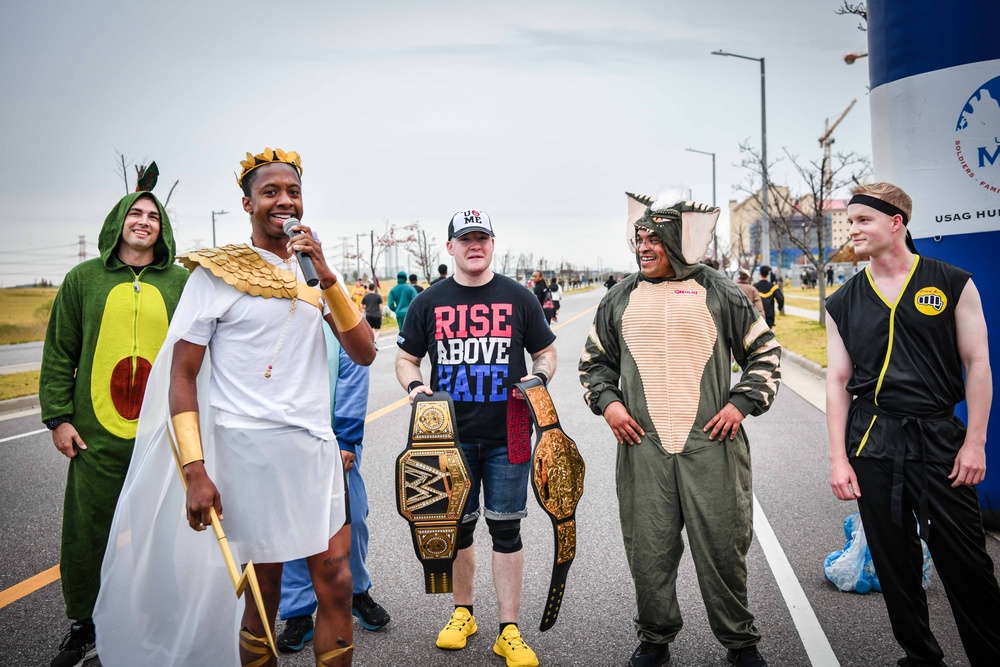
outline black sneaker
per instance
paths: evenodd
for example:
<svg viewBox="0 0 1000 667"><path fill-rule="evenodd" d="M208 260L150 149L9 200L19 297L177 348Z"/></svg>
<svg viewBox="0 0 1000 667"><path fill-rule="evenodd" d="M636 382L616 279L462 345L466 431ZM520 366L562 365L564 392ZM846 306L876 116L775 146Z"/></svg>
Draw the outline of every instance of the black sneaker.
<svg viewBox="0 0 1000 667"><path fill-rule="evenodd" d="M353 596L352 609L353 615L359 619L360 623L366 630L373 631L379 630L390 622L391 618L384 608L372 599L369 592Z"/></svg>
<svg viewBox="0 0 1000 667"><path fill-rule="evenodd" d="M658 644L646 641L642 641L633 653L629 661L629 667L661 667L667 664L670 660L669 644Z"/></svg>
<svg viewBox="0 0 1000 667"><path fill-rule="evenodd" d="M767 663L761 655L755 645L736 649L729 649L727 653L727 661L731 664L737 667L767 667Z"/></svg>
<svg viewBox="0 0 1000 667"><path fill-rule="evenodd" d="M286 621L285 628L277 638L276 643L278 650L285 653L299 652L303 649L306 642L312 640L314 635L314 626L312 616L299 616L290 618Z"/></svg>
<svg viewBox="0 0 1000 667"><path fill-rule="evenodd" d="M79 667L87 660L97 656L94 623L74 622L59 648L61 652L50 662L50 667Z"/></svg>

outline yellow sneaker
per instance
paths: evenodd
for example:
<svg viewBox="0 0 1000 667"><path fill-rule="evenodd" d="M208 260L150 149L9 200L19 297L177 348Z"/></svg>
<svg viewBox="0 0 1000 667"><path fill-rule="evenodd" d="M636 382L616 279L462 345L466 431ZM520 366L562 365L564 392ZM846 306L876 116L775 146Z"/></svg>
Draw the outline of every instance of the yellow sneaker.
<svg viewBox="0 0 1000 667"><path fill-rule="evenodd" d="M439 633L436 644L439 648L452 650L465 648L468 636L475 634L478 629L474 618L465 607L458 606L455 610L445 627Z"/></svg>
<svg viewBox="0 0 1000 667"><path fill-rule="evenodd" d="M539 663L536 655L524 641L516 625L509 624L504 627L502 634L496 640L493 649L496 654L505 657L507 667L537 667Z"/></svg>

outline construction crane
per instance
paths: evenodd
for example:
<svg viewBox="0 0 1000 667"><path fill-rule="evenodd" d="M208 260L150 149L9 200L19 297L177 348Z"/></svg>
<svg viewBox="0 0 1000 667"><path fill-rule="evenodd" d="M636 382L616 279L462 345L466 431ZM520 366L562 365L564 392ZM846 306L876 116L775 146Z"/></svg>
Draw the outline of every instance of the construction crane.
<svg viewBox="0 0 1000 667"><path fill-rule="evenodd" d="M853 99L848 106L831 126L827 118L825 122L825 133L819 139L819 143L823 150L823 190L829 198L832 194L831 147L834 141L832 137L833 132L856 103L856 99Z"/></svg>

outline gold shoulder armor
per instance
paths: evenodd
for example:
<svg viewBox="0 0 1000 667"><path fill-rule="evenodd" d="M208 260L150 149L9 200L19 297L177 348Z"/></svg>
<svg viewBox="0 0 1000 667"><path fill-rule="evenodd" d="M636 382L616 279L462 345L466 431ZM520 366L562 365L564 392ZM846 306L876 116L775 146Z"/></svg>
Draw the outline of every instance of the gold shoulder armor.
<svg viewBox="0 0 1000 667"><path fill-rule="evenodd" d="M240 291L255 296L262 296L266 298L296 298L298 294L298 286L293 274L278 268L266 261L254 250L246 244L231 244L221 247L201 249L177 256L177 260L186 268L191 271L199 265L209 270L215 275Z"/></svg>

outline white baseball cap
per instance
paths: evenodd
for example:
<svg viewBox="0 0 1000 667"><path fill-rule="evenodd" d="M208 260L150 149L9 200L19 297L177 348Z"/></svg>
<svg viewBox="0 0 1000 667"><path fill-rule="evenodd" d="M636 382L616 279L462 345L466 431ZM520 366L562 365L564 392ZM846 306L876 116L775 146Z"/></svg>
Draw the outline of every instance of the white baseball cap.
<svg viewBox="0 0 1000 667"><path fill-rule="evenodd" d="M481 210L473 209L469 209L455 214L449 223L448 234L449 239L460 237L470 232L479 231L487 233L492 237L495 237L491 222L490 216Z"/></svg>

